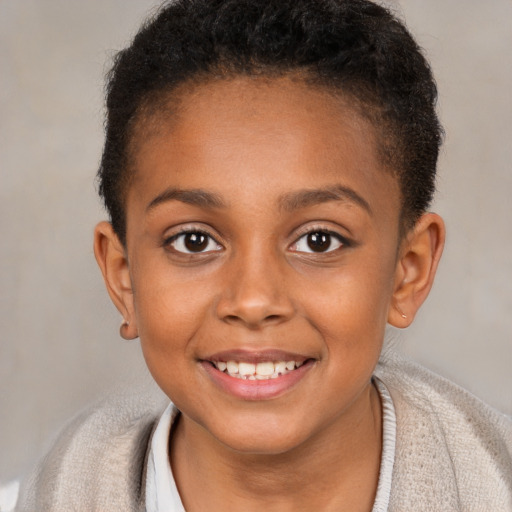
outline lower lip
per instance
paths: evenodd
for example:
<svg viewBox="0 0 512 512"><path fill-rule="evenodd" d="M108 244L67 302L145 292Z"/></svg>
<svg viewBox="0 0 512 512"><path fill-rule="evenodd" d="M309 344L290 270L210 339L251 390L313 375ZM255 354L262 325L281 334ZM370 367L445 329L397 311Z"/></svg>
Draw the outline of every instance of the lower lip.
<svg viewBox="0 0 512 512"><path fill-rule="evenodd" d="M215 368L211 363L204 361L200 363L214 383L219 386L222 390L240 399L257 401L258 400L266 400L278 397L293 388L306 374L314 365L314 360L308 360L300 367L276 378L263 380L249 380L233 377Z"/></svg>

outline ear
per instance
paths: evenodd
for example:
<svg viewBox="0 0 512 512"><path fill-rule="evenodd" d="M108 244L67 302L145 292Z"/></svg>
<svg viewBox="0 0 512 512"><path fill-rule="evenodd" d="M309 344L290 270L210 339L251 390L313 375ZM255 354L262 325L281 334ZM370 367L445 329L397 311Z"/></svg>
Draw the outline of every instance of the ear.
<svg viewBox="0 0 512 512"><path fill-rule="evenodd" d="M393 296L390 310L388 314L388 322L395 327L402 328L408 327L412 322L418 310L427 297L431 289L444 246L445 236L445 227L442 219L438 214L428 213L422 216L405 238L402 244L396 270Z"/></svg>
<svg viewBox="0 0 512 512"><path fill-rule="evenodd" d="M135 313L131 278L125 249L113 229L111 224L107 222L101 222L96 226L94 234L94 251L97 262L102 272L106 287L111 299L124 319L120 329L121 336L125 339L133 339L138 336Z"/></svg>

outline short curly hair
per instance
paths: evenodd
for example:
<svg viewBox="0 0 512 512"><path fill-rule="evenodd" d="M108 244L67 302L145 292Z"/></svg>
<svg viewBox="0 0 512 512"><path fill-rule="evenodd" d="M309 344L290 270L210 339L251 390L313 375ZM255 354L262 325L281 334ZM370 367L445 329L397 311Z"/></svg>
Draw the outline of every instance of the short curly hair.
<svg viewBox="0 0 512 512"><path fill-rule="evenodd" d="M114 229L122 242L126 244L125 198L132 174L129 155L135 127L149 104L156 104L186 82L243 75L254 76L282 76L299 73L308 84L328 88L352 98L362 111L376 126L383 163L398 177L402 198L401 211L402 227L409 228L428 209L434 193L437 160L443 133L436 112L437 89L430 67L421 50L404 25L387 9L368 0L176 0L165 4L144 24L129 47L118 53L108 77L107 98L106 137L98 175L99 189Z"/></svg>

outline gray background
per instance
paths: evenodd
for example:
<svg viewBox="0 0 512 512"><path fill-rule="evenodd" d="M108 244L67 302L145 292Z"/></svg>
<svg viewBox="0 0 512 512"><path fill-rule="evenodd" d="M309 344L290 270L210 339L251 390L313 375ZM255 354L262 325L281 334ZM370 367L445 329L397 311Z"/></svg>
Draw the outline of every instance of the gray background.
<svg viewBox="0 0 512 512"><path fill-rule="evenodd" d="M128 386L135 376L147 375L137 342L124 343L118 338L119 317L108 298L92 254L93 225L104 217L93 184L102 144L102 78L112 54L127 43L141 20L157 3L147 0L0 0L0 421L0 482L20 476L48 445L58 428L74 413L115 386ZM405 0L391 4L401 11L432 62L440 90L440 112L448 135L440 162L439 191L434 209L445 217L448 229L448 243L434 290L413 327L405 332L390 331L390 336L408 354L459 383L501 410L512 414L512 195L512 2L505 0Z"/></svg>

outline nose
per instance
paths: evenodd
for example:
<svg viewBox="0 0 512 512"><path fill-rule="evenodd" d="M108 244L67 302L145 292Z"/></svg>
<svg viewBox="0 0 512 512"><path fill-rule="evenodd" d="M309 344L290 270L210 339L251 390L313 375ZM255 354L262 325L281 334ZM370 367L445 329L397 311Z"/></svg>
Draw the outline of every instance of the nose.
<svg viewBox="0 0 512 512"><path fill-rule="evenodd" d="M276 256L266 255L261 251L253 251L249 253L239 255L226 271L227 277L223 288L223 292L217 304L217 316L226 323L242 325L252 330L260 329L270 324L279 324L288 320L293 316L294 308L290 296L285 275Z"/></svg>

